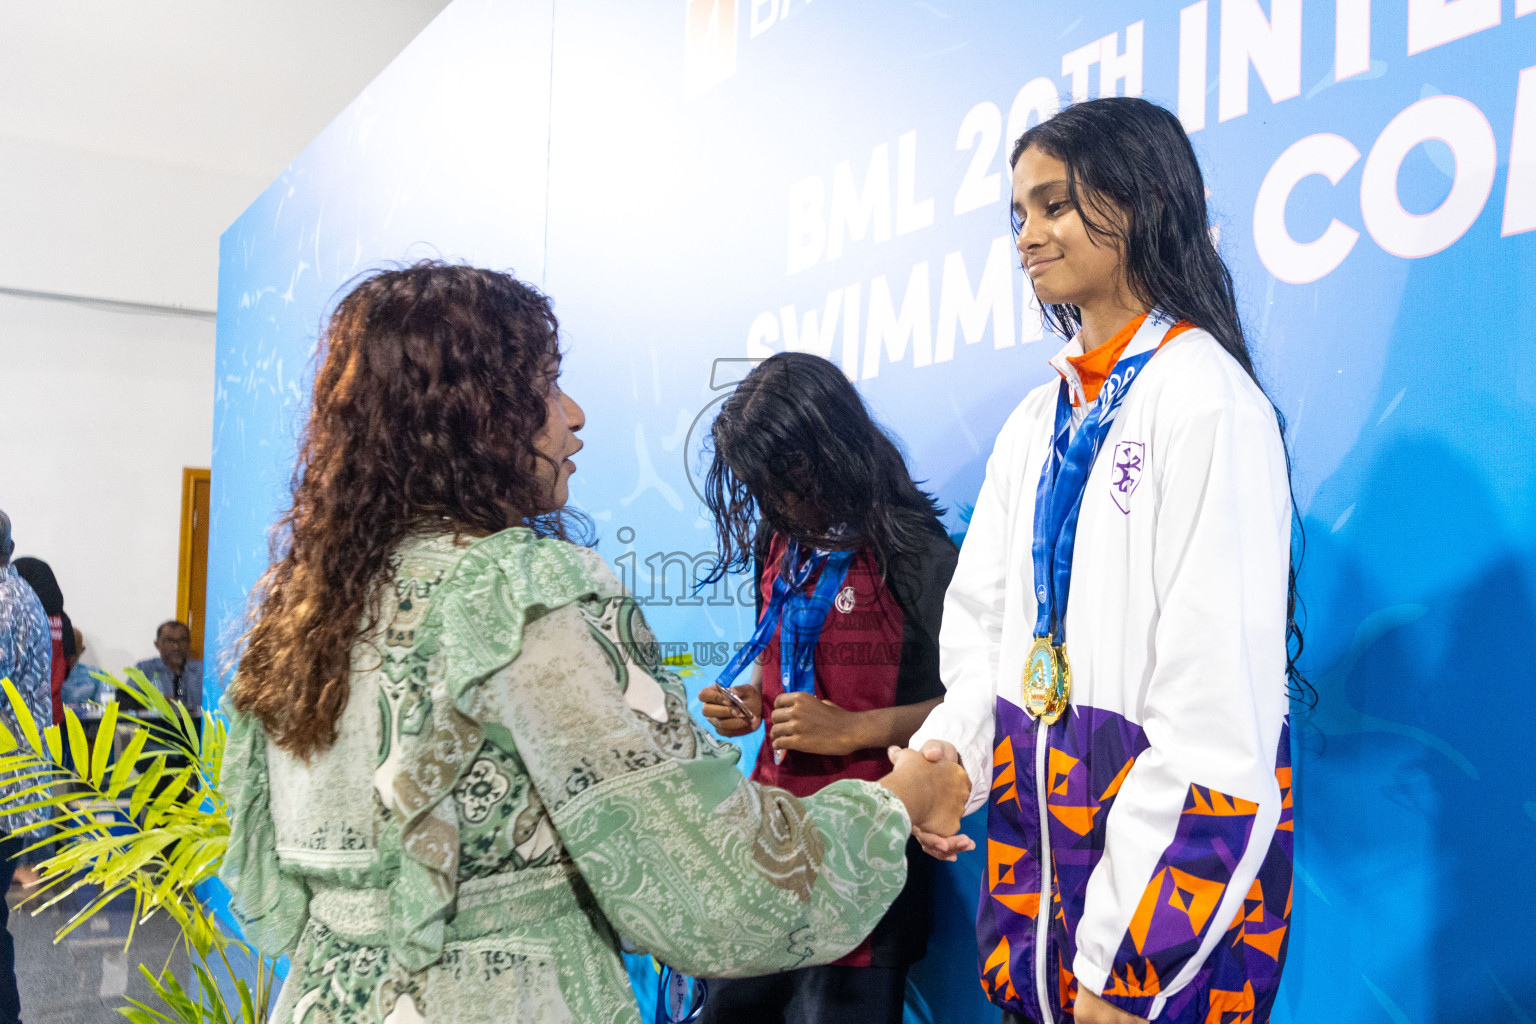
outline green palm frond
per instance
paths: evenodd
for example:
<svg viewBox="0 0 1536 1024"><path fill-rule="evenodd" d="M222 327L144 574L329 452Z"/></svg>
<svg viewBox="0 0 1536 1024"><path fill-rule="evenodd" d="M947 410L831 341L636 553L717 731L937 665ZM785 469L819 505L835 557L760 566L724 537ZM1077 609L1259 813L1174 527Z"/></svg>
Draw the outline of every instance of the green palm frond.
<svg viewBox="0 0 1536 1024"><path fill-rule="evenodd" d="M265 1005L261 994L270 988L270 980L263 963L258 965L257 994L253 994L248 984L239 978L233 981L239 1002L233 1009L228 1005L213 975L204 964L194 965L194 972L198 985L198 998L194 999L170 973L157 977L141 965L140 970L151 989L164 1006L165 1010L156 1010L136 1000L129 999L130 1006L121 1008L117 1011L136 1024L257 1024L265 1020Z"/></svg>
<svg viewBox="0 0 1536 1024"><path fill-rule="evenodd" d="M201 727L180 703L172 702L138 669L128 669L124 680L103 672L95 676L133 699L134 705L106 704L93 744L74 710L65 708L65 721L42 729L9 679L0 680L10 708L0 704L0 775L24 787L0 801L0 813L43 811L53 832L23 849L23 854L56 843L56 852L41 863L42 885L24 900L36 914L86 889L95 889L91 899L61 925L54 941L60 941L120 897L133 900L125 949L131 944L138 924L161 912L175 922L194 961L195 994L184 990L169 968L157 976L140 965L161 1010L132 1000L118 1012L138 1024L256 1024L266 1019L272 979L269 963L257 953L257 990L236 979L237 1006L229 1007L209 965L219 961L233 979L227 947L255 952L223 932L197 895L196 887L216 875L229 841L229 808L218 786L227 731L218 715L207 715ZM121 726L131 730L114 761L113 752ZM172 757L186 764L173 768Z"/></svg>

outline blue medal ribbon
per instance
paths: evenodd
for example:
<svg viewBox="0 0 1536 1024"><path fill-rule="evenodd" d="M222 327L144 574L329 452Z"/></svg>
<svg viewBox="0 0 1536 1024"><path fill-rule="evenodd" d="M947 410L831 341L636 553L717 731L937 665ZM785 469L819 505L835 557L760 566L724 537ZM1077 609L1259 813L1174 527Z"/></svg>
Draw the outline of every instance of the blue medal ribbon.
<svg viewBox="0 0 1536 1024"><path fill-rule="evenodd" d="M717 677L716 685L733 700L729 687L742 671L764 651L781 624L781 679L784 692L814 692L814 649L836 596L841 589L855 552L817 549L804 554L796 540L790 538L783 566L775 578L770 598L749 641L737 651ZM659 980L655 1024L690 1024L701 1016L708 988L703 980L695 980L692 994L686 988L687 979L663 966ZM821 574L813 591L807 593L806 587L819 569ZM775 763L782 763L783 751L775 751Z"/></svg>
<svg viewBox="0 0 1536 1024"><path fill-rule="evenodd" d="M1174 319L1156 309L1146 317L1105 382L1094 405L1075 434L1070 431L1071 407L1068 383L1063 379L1057 398L1052 442L1037 486L1032 553L1038 610L1035 637L1050 637L1058 648L1065 644L1064 621L1067 607L1078 519L1087 481L1097 454L1110 429L1129 388L1175 324Z"/></svg>
<svg viewBox="0 0 1536 1024"><path fill-rule="evenodd" d="M731 683L749 663L761 654L772 638L776 629L780 629L781 686L786 693L815 692L814 651L827 616L845 579L855 551L830 551L818 548L804 555L797 541L791 537L783 566L774 581L771 597L749 642L736 653L717 677L716 683L728 697L741 706L729 689ZM807 593L805 587L819 569L821 573L813 592ZM774 750L774 764L782 764L786 752Z"/></svg>
<svg viewBox="0 0 1536 1024"><path fill-rule="evenodd" d="M652 959L658 970L656 1003L653 1019L654 1024L694 1024L702 1014L708 991L707 982L701 978L691 979L687 976L673 971L671 967L660 963L653 955Z"/></svg>
<svg viewBox="0 0 1536 1024"><path fill-rule="evenodd" d="M738 650L716 678L716 685L726 690L745 668L761 654L781 625L781 682L785 692L814 692L814 649L836 596L843 584L855 551L829 551L821 549L803 553L796 539L790 539L783 567L774 580L771 597L750 640ZM813 591L807 593L806 586L819 569L821 574Z"/></svg>

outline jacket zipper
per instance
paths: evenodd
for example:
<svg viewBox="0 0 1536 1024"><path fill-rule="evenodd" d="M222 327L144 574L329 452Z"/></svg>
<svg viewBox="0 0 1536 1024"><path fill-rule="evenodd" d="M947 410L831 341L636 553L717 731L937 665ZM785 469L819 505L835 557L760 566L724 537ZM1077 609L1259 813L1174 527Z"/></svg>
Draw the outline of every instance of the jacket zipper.
<svg viewBox="0 0 1536 1024"><path fill-rule="evenodd" d="M1041 1015L1041 1024L1055 1024L1055 1017L1050 1008L1047 972L1047 946L1053 894L1050 845L1048 823L1046 770L1050 727L1037 719L1035 770L1040 831L1041 895L1037 916L1034 972L1036 993Z"/></svg>

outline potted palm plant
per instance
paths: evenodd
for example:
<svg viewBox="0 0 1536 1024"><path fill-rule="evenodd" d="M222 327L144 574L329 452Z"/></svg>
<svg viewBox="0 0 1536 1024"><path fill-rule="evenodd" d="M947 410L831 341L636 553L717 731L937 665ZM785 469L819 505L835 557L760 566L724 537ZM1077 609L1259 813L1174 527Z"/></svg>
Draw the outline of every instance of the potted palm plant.
<svg viewBox="0 0 1536 1024"><path fill-rule="evenodd" d="M42 882L24 901L36 914L80 892L87 898L57 932L56 943L112 903L132 899L128 945L137 925L156 914L167 914L178 927L196 979L184 987L169 966L157 974L139 965L160 1007L131 999L118 1012L138 1024L259 1024L266 1019L273 990L273 963L220 928L197 890L216 876L231 832L227 806L218 786L227 729L218 715L208 715L202 725L134 668L124 680L102 672L97 677L130 700L106 702L93 743L76 713L66 707L64 722L41 729L9 679L1 681L17 733L0 717L0 774L18 776L29 784L2 808L8 811L35 809L47 812L54 834L34 841L23 853L57 842L56 851L39 865ZM255 958L255 987L236 975L230 957L232 949ZM233 998L218 981L230 978Z"/></svg>

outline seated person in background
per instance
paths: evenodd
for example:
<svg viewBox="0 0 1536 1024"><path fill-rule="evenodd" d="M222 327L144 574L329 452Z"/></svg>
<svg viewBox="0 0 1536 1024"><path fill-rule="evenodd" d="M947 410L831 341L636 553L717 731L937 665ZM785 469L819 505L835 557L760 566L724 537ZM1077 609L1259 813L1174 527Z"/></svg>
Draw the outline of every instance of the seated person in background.
<svg viewBox="0 0 1536 1024"><path fill-rule="evenodd" d="M93 674L102 671L99 667L84 663L82 658L87 646L80 629L74 628L73 632L76 654L68 660L68 671L62 683L61 694L63 705L73 709L81 718L100 718L100 705L113 698L111 687L98 680Z"/></svg>
<svg viewBox="0 0 1536 1024"><path fill-rule="evenodd" d="M168 620L159 626L156 633L155 646L160 656L138 662L136 666L167 697L185 706L192 715L200 716L202 708L202 684L203 668L201 659L189 659L191 635L188 625L177 620Z"/></svg>
<svg viewBox="0 0 1536 1024"><path fill-rule="evenodd" d="M75 653L67 659L68 670L61 687L61 700L64 708L73 711L81 723L86 741L94 751L105 703L116 700L116 690L108 684L97 679L93 674L102 671L99 667L84 663L82 658L87 646L79 628L72 628ZM115 762L115 756L108 763Z"/></svg>

